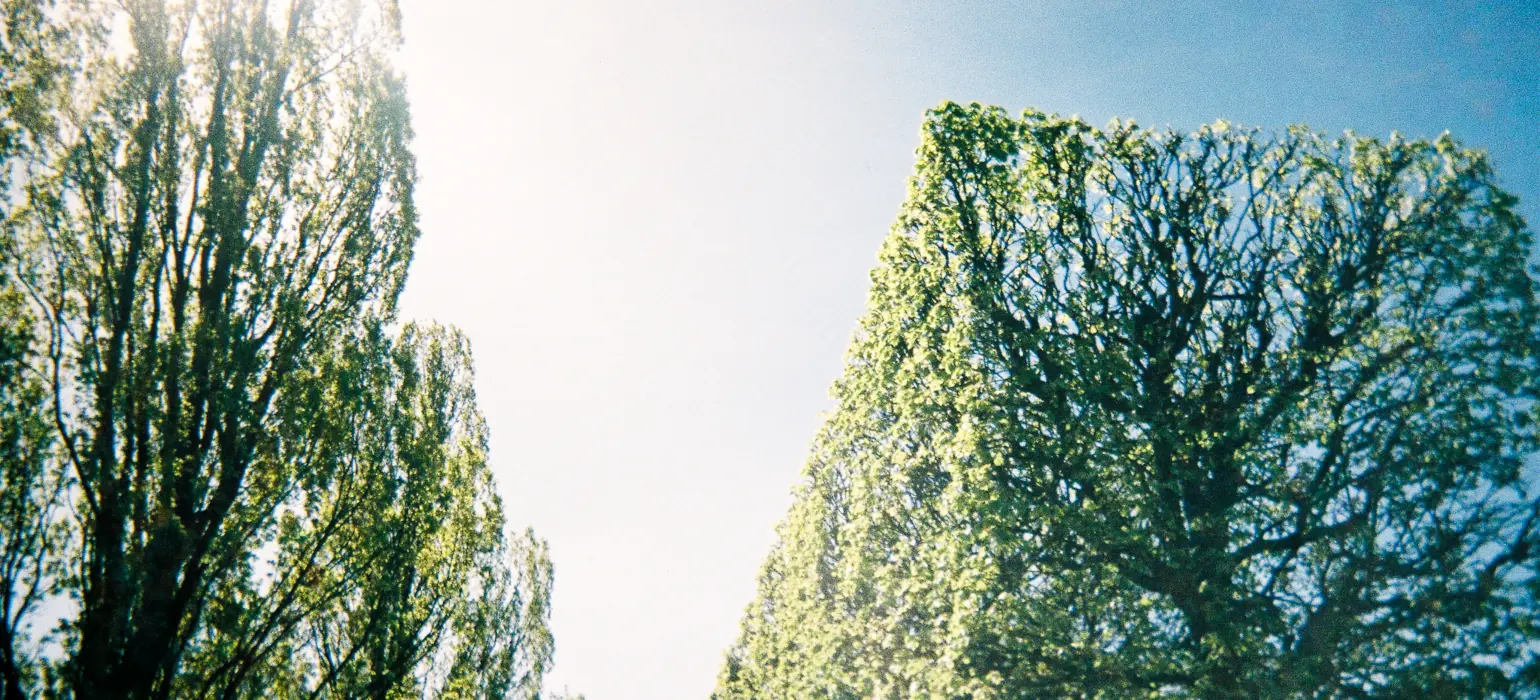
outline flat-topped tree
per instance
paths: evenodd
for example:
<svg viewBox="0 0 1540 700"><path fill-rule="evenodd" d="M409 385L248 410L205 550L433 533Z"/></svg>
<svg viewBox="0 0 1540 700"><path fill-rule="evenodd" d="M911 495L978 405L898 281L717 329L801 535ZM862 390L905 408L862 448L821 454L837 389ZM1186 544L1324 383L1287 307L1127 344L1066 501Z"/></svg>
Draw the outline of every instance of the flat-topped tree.
<svg viewBox="0 0 1540 700"><path fill-rule="evenodd" d="M1121 122L1104 129L1032 111L1014 119L998 108L946 104L931 112L907 202L874 270L868 309L834 392L839 404L818 435L805 476L720 678L716 698L1263 697L1523 697L1540 691L1534 643L1540 508L1534 463L1540 384L1540 298L1526 259L1532 238L1482 156L1446 136L1435 140L1327 138L1298 127L1276 136L1219 123L1189 133L1143 130Z"/></svg>

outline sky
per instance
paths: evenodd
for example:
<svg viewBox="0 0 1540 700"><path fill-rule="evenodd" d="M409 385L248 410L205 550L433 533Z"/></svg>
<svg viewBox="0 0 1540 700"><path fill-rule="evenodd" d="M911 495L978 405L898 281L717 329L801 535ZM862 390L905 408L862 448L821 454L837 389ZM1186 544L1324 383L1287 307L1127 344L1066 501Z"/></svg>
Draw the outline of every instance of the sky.
<svg viewBox="0 0 1540 700"><path fill-rule="evenodd" d="M451 323L468 333L476 358L478 399L491 429L492 459L511 522L548 540L555 569L553 683L597 700L704 699L709 695L800 471L862 309L875 254L902 201L925 110L947 100L1037 108L1104 124L1114 116L1183 130L1218 119L1270 129L1301 122L1321 131L1433 136L1445 130L1491 153L1499 176L1531 222L1540 217L1540 2L1016 2L624 0L403 0L405 72L412 104L422 233L401 308L403 318Z"/></svg>

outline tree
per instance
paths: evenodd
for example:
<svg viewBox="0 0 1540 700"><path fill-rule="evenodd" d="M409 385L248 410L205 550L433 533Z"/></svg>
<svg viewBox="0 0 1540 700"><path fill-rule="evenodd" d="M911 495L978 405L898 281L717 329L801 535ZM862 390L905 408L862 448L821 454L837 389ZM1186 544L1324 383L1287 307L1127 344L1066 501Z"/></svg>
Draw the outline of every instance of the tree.
<svg viewBox="0 0 1540 700"><path fill-rule="evenodd" d="M1186 134L1115 122L1106 130L1030 110L1017 120L996 108L947 104L930 113L907 203L881 253L866 314L834 393L839 405L819 433L808 468L720 678L716 698L1079 697L1530 697L1540 692L1536 644L1540 500L1535 466L1540 365L1540 294L1525 259L1533 240L1482 155L1451 140L1327 138L1298 127L1276 137L1219 123Z"/></svg>
<svg viewBox="0 0 1540 700"><path fill-rule="evenodd" d="M61 475L48 469L48 456L53 446L47 415L45 383L28 370L37 357L31 353L33 320L25 311L20 295L11 289L0 289L0 655L0 680L5 700L23 700L25 687L35 684L41 668L32 645L32 617L51 591L50 581L57 575L57 563L48 554L59 549L68 534L56 522L55 514L60 509L65 492Z"/></svg>
<svg viewBox="0 0 1540 700"><path fill-rule="evenodd" d="M389 63L399 41L395 3L232 0L52 4L46 0L6 0L6 32L0 36L0 176L4 176L0 337L0 548L0 677L10 698L471 697L534 696L552 651L546 624L551 570L543 542L509 535L486 461L485 428L474 404L468 344L457 333L432 326L389 331L418 230L412 200L415 173L404 85ZM56 628L40 608L64 611Z"/></svg>
<svg viewBox="0 0 1540 700"><path fill-rule="evenodd" d="M23 700L25 688L36 685L45 666L38 657L33 617L53 590L60 562L48 555L59 550L69 534L56 517L64 499L65 477L49 467L49 456L55 447L48 410L46 377L36 369L43 364L35 343L38 323L13 273L21 252L13 226L0 225L0 692L6 700ZM46 20L46 5L36 0L8 0L0 5L5 21L0 30L0 223L8 222L14 209L17 169L10 166L35 154L40 144L35 141L51 120L43 104L56 94L63 55L58 33Z"/></svg>
<svg viewBox="0 0 1540 700"><path fill-rule="evenodd" d="M244 575L210 597L208 624L180 676L192 697L535 698L553 649L547 626L551 566L543 544L532 536L509 538L504 530L504 515L487 464L486 428L475 407L469 347L464 337L449 328L406 326L395 340L377 333L327 357L305 380L309 390L292 396L309 417L301 423L318 429L295 437L317 444L316 471L337 470L303 486L279 514L267 575Z"/></svg>

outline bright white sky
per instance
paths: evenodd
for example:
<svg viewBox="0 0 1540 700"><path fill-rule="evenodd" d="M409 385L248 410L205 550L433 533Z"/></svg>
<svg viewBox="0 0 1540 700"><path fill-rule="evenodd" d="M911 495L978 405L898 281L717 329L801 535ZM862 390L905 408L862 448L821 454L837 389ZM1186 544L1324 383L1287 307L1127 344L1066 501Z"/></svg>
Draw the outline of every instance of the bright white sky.
<svg viewBox="0 0 1540 700"><path fill-rule="evenodd" d="M595 700L705 699L755 586L756 571L773 538L862 305L870 266L904 193L923 110L945 99L1034 106L1103 122L1115 115L1186 127L1217 118L1272 127L1302 120L1322 129L1435 134L1446 128L1495 152L1500 172L1534 219L1540 189L1540 18L1535 7L1417 5L1256 3L1266 9L1233 10L1230 3L1093 3L873 1L404 0L406 56L421 177L418 194L423 230L403 305L403 317L455 323L473 339L480 404L491 426L493 457L511 521L549 539L555 565L556 682Z"/></svg>

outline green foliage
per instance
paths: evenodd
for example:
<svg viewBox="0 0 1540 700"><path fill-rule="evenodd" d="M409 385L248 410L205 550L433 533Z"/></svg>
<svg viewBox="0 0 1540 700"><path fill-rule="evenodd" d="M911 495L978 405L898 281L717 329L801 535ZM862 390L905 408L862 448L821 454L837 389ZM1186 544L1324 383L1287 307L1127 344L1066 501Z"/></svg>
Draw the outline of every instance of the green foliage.
<svg viewBox="0 0 1540 700"><path fill-rule="evenodd" d="M908 200L881 253L868 307L805 476L720 678L716 698L1308 697L1533 697L1540 693L1535 630L1540 508L1535 468L1540 362L1540 299L1525 260L1532 238L1480 155L1450 140L1328 138L1297 128L1275 138L1220 123L1186 134L1115 123L1105 130L1037 112L1013 119L997 108L946 104L930 113Z"/></svg>
<svg viewBox="0 0 1540 700"><path fill-rule="evenodd" d="M0 682L7 700L23 697L23 688L37 684L43 665L31 645L31 616L51 592L50 581L58 575L60 563L53 555L68 543L68 533L55 518L64 500L64 476L49 467L49 456L53 447L44 380L31 371L36 358L30 345L34 324L18 293L8 288L0 288L0 653L6 656L0 663Z"/></svg>
<svg viewBox="0 0 1540 700"><path fill-rule="evenodd" d="M404 85L389 63L399 41L395 3L229 0L106 3L5 0L0 53L0 453L0 676L7 698L537 697L553 648L547 625L552 570L544 544L529 534L510 537L487 463L486 429L475 405L468 344L456 331L410 325L392 334L395 305L418 232L412 200L415 173Z"/></svg>
<svg viewBox="0 0 1540 700"><path fill-rule="evenodd" d="M408 325L394 341L376 332L334 352L302 379L308 390L290 395L311 431L286 437L310 442L316 459L298 464L304 481L279 508L275 526L266 536L269 558L210 598L208 622L178 679L194 697L481 698L535 698L553 649L547 626L551 566L543 544L532 536L507 537L502 507L486 463L486 428L475 408L469 345L457 331Z"/></svg>
<svg viewBox="0 0 1540 700"><path fill-rule="evenodd" d="M26 152L39 134L47 129L52 121L47 102L57 91L70 55L62 34L46 17L53 8L51 0L0 0L0 92L0 159L7 161L15 154ZM0 170L0 204L8 204L13 173L6 167Z"/></svg>

